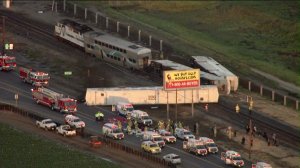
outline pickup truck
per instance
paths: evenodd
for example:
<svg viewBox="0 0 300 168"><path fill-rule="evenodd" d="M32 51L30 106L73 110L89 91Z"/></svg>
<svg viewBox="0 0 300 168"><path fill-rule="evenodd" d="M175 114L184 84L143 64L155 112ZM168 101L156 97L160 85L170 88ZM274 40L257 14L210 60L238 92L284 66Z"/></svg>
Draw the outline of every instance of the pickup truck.
<svg viewBox="0 0 300 168"><path fill-rule="evenodd" d="M74 129L70 129L72 128L68 125L60 125L60 126L56 128L57 135L58 134L60 134L64 136L75 136L76 134L76 130Z"/></svg>
<svg viewBox="0 0 300 168"><path fill-rule="evenodd" d="M55 123L50 119L46 119L39 121L37 119L36 123L36 126L40 128L42 128L46 130L55 130L56 126L57 126L56 123Z"/></svg>

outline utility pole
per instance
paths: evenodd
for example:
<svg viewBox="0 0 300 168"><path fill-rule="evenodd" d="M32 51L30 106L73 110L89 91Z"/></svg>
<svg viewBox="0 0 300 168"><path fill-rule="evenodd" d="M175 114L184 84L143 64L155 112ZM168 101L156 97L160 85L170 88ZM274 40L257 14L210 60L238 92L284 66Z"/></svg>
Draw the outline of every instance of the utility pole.
<svg viewBox="0 0 300 168"><path fill-rule="evenodd" d="M2 55L5 55L5 16L2 16Z"/></svg>

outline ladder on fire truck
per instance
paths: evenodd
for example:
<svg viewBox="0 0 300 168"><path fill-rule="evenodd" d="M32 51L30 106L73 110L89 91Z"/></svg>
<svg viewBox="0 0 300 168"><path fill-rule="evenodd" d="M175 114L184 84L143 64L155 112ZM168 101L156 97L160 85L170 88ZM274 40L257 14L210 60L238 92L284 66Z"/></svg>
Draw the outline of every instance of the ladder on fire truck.
<svg viewBox="0 0 300 168"><path fill-rule="evenodd" d="M60 94L53 91L49 89L45 88L38 88L38 91L50 97L55 98L62 98L63 96L63 94Z"/></svg>

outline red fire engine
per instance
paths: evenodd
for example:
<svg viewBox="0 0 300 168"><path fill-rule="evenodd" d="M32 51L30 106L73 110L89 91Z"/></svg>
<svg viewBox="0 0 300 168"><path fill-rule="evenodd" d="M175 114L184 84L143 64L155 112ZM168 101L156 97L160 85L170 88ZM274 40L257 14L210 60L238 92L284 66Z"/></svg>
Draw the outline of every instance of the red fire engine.
<svg viewBox="0 0 300 168"><path fill-rule="evenodd" d="M24 81L25 82L32 84L34 86L40 87L41 86L47 86L50 78L48 74L48 73L43 72L35 71L34 70L21 67L19 70L20 79Z"/></svg>
<svg viewBox="0 0 300 168"><path fill-rule="evenodd" d="M9 71L15 69L16 65L16 61L15 57L9 56L3 55L5 56L0 56L0 70L7 71Z"/></svg>
<svg viewBox="0 0 300 168"><path fill-rule="evenodd" d="M49 89L39 87L41 88L31 89L33 98L37 103L38 104L42 104L48 106L53 110L57 110L61 112L70 113L76 112L77 110L76 100L70 98L66 98L61 94L55 92Z"/></svg>

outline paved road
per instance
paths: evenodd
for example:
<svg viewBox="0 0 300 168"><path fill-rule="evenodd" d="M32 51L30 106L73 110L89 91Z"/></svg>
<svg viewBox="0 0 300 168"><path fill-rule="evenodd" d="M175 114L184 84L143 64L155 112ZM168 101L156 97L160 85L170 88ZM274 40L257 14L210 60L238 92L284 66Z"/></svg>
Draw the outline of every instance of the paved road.
<svg viewBox="0 0 300 168"><path fill-rule="evenodd" d="M36 104L32 99L31 94L31 85L23 83L19 78L16 72L0 72L0 101L5 103L16 104L16 102L14 99L14 95L16 92L19 93L19 100L17 104L21 108L29 110L46 118L51 118L59 122L63 122L63 115L58 112L51 111L50 109L44 106ZM225 165L220 159L219 154L215 155L210 155L206 157L197 157L182 150L182 141L179 140L176 144L167 145L158 156L159 158L168 153L176 153L182 157L182 167L190 168L199 167L207 168L224 167L230 167ZM78 104L78 111L77 115L84 121L85 121L87 126L85 129L95 134L100 134L101 132L99 123L95 122L94 117L94 112L100 109L105 113L106 118L111 117L116 115L107 108L97 107L90 107L83 104ZM120 142L134 147L140 150L141 139L133 135L132 136L126 135L124 140L118 142ZM54 89L59 92L64 93L64 90ZM247 163L248 165L251 163Z"/></svg>

